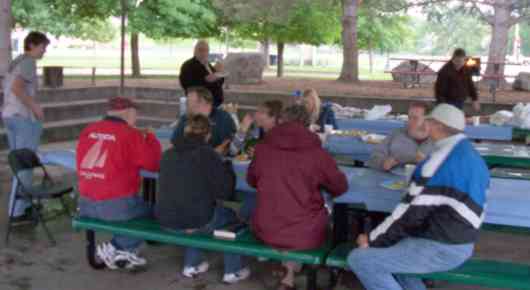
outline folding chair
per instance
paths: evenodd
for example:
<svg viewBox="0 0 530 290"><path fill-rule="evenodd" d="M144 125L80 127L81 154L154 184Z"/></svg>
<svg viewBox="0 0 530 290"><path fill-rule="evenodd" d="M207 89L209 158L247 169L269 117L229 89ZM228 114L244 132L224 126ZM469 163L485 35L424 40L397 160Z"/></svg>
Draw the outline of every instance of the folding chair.
<svg viewBox="0 0 530 290"><path fill-rule="evenodd" d="M55 245L56 242L48 228L42 213L42 200L58 199L61 203L65 215L71 216L70 212L63 197L73 191L73 187L71 182L54 181L51 177L35 152L26 148L13 150L9 153L8 158L9 165L16 179L17 184L14 189L15 193L13 204L9 213L8 222L5 240L6 246L9 242L9 238L14 219L13 214L17 202L21 200L27 200L31 205L32 219L35 226L41 223L51 244ZM43 173L41 183L23 184L19 175L23 171L32 170L39 167Z"/></svg>

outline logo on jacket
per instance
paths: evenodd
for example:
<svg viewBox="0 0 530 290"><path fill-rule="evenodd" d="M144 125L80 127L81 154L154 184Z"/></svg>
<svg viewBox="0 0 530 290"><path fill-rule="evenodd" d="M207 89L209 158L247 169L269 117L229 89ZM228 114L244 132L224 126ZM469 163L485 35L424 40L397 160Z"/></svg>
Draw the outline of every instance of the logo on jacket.
<svg viewBox="0 0 530 290"><path fill-rule="evenodd" d="M82 161L80 167L85 169L104 168L108 154L108 149L102 152L104 139L102 138L97 141L87 152Z"/></svg>

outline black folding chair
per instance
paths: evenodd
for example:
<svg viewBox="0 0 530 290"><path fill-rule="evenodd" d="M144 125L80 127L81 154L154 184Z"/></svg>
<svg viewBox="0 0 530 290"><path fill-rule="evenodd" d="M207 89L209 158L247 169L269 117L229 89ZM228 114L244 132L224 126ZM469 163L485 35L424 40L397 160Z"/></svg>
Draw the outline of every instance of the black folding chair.
<svg viewBox="0 0 530 290"><path fill-rule="evenodd" d="M14 199L12 207L9 213L7 229L5 240L7 246L9 242L9 238L14 219L13 216L15 205L21 200L29 201L31 205L32 221L36 227L40 222L46 233L51 244L55 245L56 242L48 228L42 213L43 208L42 204L42 200L58 199L61 203L65 215L71 216L69 209L63 197L73 191L73 187L71 182L53 180L40 160L36 153L29 149L24 148L11 151L8 156L9 165L16 179L17 185L14 189L16 193ZM32 171L37 168L40 168L44 174L40 183L23 184L19 175L22 171L30 170Z"/></svg>

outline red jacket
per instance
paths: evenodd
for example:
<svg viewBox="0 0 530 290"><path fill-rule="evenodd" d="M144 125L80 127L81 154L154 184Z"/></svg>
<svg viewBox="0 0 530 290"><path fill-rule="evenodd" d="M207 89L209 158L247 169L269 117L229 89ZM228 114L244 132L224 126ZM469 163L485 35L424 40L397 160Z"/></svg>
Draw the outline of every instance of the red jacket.
<svg viewBox="0 0 530 290"><path fill-rule="evenodd" d="M335 197L347 191L348 187L347 179L337 166L335 161L322 147L318 136L299 123L290 122L276 127L267 134L262 142L256 146L254 159L250 165L247 177L247 182L257 189L257 202L255 211L252 218L252 226L257 237L273 247L289 250L302 250L320 247L325 242L328 223L328 215L324 205L321 189L325 190Z"/></svg>
<svg viewBox="0 0 530 290"><path fill-rule="evenodd" d="M161 146L155 135L149 133L144 136L141 131L128 125L124 120L113 117L108 117L103 120L87 126L81 133L77 147L76 163L80 195L94 201L107 200L132 196L138 193L141 181L140 170L159 171L161 155Z"/></svg>

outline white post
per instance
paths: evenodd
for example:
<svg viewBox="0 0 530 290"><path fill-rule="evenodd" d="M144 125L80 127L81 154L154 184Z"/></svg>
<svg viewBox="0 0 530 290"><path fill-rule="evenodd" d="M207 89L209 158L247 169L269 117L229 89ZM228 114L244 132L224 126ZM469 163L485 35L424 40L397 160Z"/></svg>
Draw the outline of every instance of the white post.
<svg viewBox="0 0 530 290"><path fill-rule="evenodd" d="M5 75L8 69L9 63L11 60L11 32L12 28L11 15L11 0L0 0L0 80Z"/></svg>

